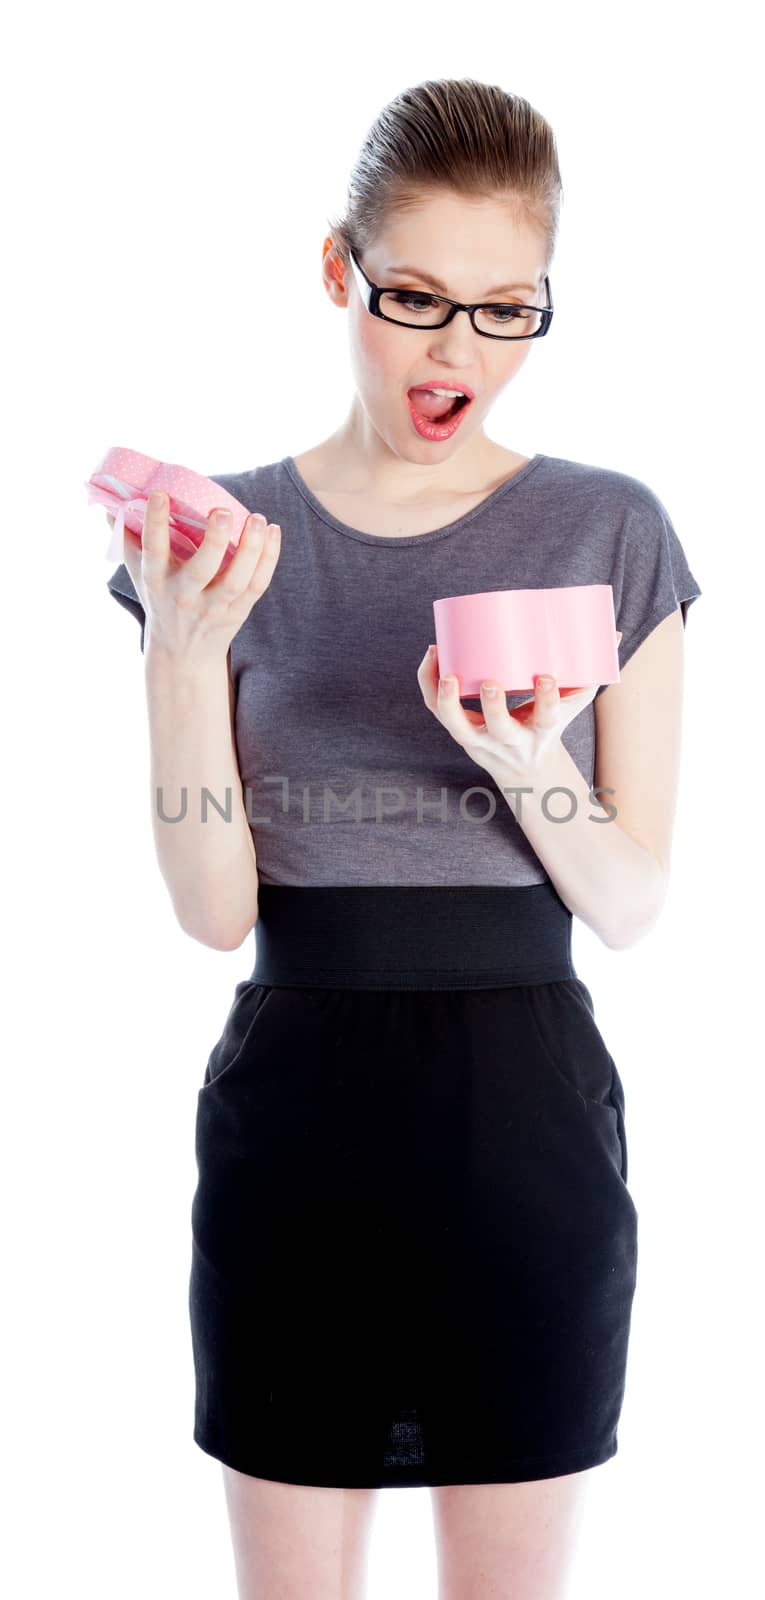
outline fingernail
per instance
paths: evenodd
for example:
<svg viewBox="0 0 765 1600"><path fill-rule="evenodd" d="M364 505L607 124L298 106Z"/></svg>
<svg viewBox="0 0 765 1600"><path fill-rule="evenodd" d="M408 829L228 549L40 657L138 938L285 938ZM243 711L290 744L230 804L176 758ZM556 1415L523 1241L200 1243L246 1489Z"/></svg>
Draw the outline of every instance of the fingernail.
<svg viewBox="0 0 765 1600"><path fill-rule="evenodd" d="M160 491L153 491L150 496L150 501L153 508L158 509L162 508L164 506L166 497L164 493Z"/></svg>
<svg viewBox="0 0 765 1600"><path fill-rule="evenodd" d="M453 680L450 678L443 678L439 680L439 691L446 694L450 692L452 688Z"/></svg>
<svg viewBox="0 0 765 1600"><path fill-rule="evenodd" d="M497 687L493 684L487 683L483 683L481 687L482 689L482 693L488 697L494 697L497 693Z"/></svg>
<svg viewBox="0 0 765 1600"><path fill-rule="evenodd" d="M554 679L551 676L543 675L537 677L536 682L537 687L543 691L546 691L552 688Z"/></svg>

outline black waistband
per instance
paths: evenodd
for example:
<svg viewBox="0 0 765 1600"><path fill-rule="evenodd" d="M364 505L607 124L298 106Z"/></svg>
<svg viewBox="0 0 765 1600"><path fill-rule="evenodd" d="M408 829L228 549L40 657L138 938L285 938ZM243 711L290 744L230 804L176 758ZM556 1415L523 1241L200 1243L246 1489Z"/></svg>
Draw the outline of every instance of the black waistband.
<svg viewBox="0 0 765 1600"><path fill-rule="evenodd" d="M369 989L468 989L553 981L576 977L571 956L572 914L549 882L518 888L471 886L417 886L303 887L259 884L258 918L254 931L256 958L251 981L270 986Z"/></svg>

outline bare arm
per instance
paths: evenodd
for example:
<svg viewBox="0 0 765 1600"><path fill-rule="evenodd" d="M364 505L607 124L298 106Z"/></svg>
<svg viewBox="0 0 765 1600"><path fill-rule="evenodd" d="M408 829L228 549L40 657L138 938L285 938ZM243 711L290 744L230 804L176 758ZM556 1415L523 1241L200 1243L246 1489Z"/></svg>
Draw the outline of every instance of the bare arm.
<svg viewBox="0 0 765 1600"><path fill-rule="evenodd" d="M152 641L148 635L145 656L145 680L150 742L150 784L152 825L157 858L178 922L187 934L201 943L223 951L238 948L257 920L258 880L254 842L246 815L234 733L234 689L228 659L199 667L177 658Z"/></svg>
<svg viewBox="0 0 765 1600"><path fill-rule="evenodd" d="M565 904L612 949L628 948L642 938L656 922L667 894L679 775L684 667L683 619L679 608L655 628L623 670L620 681L595 700L596 759L593 789L603 794L604 804L589 804L589 788L565 746L555 745L536 773L527 779L535 791L522 797L521 826ZM576 812L564 823L552 823L544 814L541 802L546 791L559 785L576 796ZM569 816L570 798L554 794L548 808L554 816ZM602 824L588 819L603 816ZM518 815L515 798L510 808Z"/></svg>
<svg viewBox="0 0 765 1600"><path fill-rule="evenodd" d="M482 694L482 713L464 710L448 677L439 687L437 652L432 646L417 670L425 704L472 759L490 773L565 905L613 949L626 948L638 941L657 920L667 893L679 771L684 663L683 617L678 607L654 629L627 664L619 681L597 697L594 689L560 691L536 681L534 698L509 712L499 684L494 698ZM594 698L597 747L593 791L606 794L603 804L591 803L589 787L560 737L566 726Z"/></svg>
<svg viewBox="0 0 765 1600"><path fill-rule="evenodd" d="M279 557L282 530L259 513L249 516L228 569L220 570L231 527L230 514L209 513L204 537L195 554L182 562L171 556L168 521L169 496L153 493L147 503L140 544L125 534L123 559L145 616L144 645L145 684L150 742L150 803L156 855L179 924L191 938L221 951L238 948L257 920L258 879L255 848L245 809L235 732L235 694L230 665L230 642L270 583Z"/></svg>

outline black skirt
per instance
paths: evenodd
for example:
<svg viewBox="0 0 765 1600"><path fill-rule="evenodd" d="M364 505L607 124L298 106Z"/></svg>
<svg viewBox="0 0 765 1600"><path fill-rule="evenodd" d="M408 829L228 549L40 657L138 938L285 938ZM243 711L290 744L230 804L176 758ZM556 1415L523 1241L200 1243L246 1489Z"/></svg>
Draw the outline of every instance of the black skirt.
<svg viewBox="0 0 765 1600"><path fill-rule="evenodd" d="M571 915L550 883L524 888L298 888L260 885L255 972L237 987L223 1033L211 1052L198 1096L189 1304L196 1387L194 1440L206 1453L246 1474L298 1484L367 1487L522 1481L556 1476L603 1464L617 1451L637 1262L637 1210L628 1189L623 1085L595 1020L591 995L571 964Z"/></svg>

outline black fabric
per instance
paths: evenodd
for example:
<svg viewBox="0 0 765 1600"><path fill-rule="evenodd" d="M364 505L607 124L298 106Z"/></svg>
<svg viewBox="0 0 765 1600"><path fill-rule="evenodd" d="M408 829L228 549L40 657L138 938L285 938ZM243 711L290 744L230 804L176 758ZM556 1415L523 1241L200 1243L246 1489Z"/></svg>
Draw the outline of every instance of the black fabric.
<svg viewBox="0 0 765 1600"><path fill-rule="evenodd" d="M299 1484L360 1487L520 1481L561 1475L603 1463L616 1454L637 1263L637 1210L628 1189L624 1087L595 1020L592 997L580 977L513 983L490 988L382 989L239 982L221 1037L211 1051L198 1095L189 1306L196 1385L194 1439L205 1452L245 1473ZM507 894L516 909L515 961L528 961L542 885ZM475 914L471 890L453 890L450 915L457 939ZM334 969L344 948L340 919L329 917L325 958ZM402 945L415 938L419 896L411 892L395 908L407 918ZM464 961L468 974L479 965L478 940ZM354 946L345 945L348 971L354 968Z"/></svg>
<svg viewBox="0 0 765 1600"><path fill-rule="evenodd" d="M571 914L550 880L541 885L506 890L490 886L409 886L309 887L259 883L255 965L251 981L262 984L411 989L486 987L518 982L535 982L575 976L571 955Z"/></svg>

